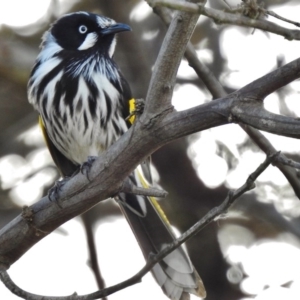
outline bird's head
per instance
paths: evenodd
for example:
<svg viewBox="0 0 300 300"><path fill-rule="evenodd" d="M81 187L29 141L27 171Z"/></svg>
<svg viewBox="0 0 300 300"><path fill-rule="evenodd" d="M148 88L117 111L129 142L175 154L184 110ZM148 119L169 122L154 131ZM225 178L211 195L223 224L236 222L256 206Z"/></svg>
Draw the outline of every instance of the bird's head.
<svg viewBox="0 0 300 300"><path fill-rule="evenodd" d="M73 51L84 51L90 49L94 49L106 53L111 57L114 53L116 42L115 34L124 31L130 31L131 29L127 24L117 23L112 19L102 16L85 12L77 12L65 15L56 21L45 35L43 39L42 47L51 47L51 44L56 44L56 46L62 50Z"/></svg>

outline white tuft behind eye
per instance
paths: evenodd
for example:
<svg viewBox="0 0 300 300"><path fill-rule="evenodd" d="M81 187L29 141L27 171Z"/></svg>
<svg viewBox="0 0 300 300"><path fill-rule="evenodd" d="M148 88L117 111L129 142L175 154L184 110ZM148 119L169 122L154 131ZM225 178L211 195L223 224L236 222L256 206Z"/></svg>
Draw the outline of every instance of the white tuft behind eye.
<svg viewBox="0 0 300 300"><path fill-rule="evenodd" d="M85 34L88 30L87 26L83 25L80 25L78 29L79 33L81 34Z"/></svg>

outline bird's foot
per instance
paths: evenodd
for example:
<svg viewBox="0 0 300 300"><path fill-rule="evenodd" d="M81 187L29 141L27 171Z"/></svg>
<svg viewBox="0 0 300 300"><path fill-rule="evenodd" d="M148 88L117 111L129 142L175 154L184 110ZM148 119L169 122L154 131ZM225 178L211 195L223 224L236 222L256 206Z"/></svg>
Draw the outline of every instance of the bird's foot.
<svg viewBox="0 0 300 300"><path fill-rule="evenodd" d="M86 175L87 179L91 182L89 175L90 171L91 168L93 164L97 157L98 156L89 156L86 162L85 162L81 165L80 170L83 175Z"/></svg>
<svg viewBox="0 0 300 300"><path fill-rule="evenodd" d="M48 193L48 197L51 202L55 202L57 203L59 207L61 207L59 203L59 194L61 191L63 186L69 181L71 177L65 177L61 180L57 180L52 188L49 189Z"/></svg>

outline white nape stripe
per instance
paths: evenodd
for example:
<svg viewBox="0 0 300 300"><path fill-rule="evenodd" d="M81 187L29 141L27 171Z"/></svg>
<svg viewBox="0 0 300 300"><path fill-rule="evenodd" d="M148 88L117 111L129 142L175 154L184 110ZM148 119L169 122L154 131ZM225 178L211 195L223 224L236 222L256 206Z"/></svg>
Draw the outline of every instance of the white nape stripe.
<svg viewBox="0 0 300 300"><path fill-rule="evenodd" d="M78 50L84 50L88 49L92 47L96 44L97 40L97 34L95 33L88 33L86 37L82 44L78 48Z"/></svg>
<svg viewBox="0 0 300 300"><path fill-rule="evenodd" d="M50 31L48 31L43 35L42 42L42 50L38 56L37 60L41 60L41 62L43 62L49 59L55 55L55 54L64 49L56 42L56 40L53 36Z"/></svg>

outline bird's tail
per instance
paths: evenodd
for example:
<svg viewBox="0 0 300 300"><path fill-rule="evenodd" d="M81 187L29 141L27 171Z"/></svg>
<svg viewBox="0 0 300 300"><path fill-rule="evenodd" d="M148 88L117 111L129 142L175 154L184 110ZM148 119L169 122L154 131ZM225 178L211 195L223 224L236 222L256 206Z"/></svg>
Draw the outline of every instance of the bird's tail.
<svg viewBox="0 0 300 300"><path fill-rule="evenodd" d="M174 240L174 235L167 219L165 215L154 197L148 197L130 194L121 194L120 197L125 204L121 205L121 209L129 223L142 250L144 256L147 261L150 255L156 254L163 249L166 245ZM202 281L183 248L179 247L168 255L153 267L152 273L158 283L169 298L173 300L182 300L189 299L189 294L191 293L203 298L207 295ZM150 187L142 175L141 169L137 169L134 174L130 177L132 184L142 187Z"/></svg>

